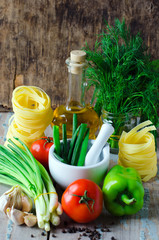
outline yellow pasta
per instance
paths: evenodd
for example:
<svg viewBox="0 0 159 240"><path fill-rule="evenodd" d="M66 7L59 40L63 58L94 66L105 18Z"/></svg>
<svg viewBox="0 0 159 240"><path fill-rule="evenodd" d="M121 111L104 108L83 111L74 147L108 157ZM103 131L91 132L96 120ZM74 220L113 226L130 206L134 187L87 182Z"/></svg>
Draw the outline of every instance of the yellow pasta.
<svg viewBox="0 0 159 240"><path fill-rule="evenodd" d="M148 131L156 130L155 126L153 126L151 121L148 120L140 124L127 133L123 131L119 141L119 149L118 160L118 164L122 165L126 167L132 167L136 169L140 175L142 180L146 182L147 181L156 176L157 172L157 155L155 149L155 142L153 134Z"/></svg>
<svg viewBox="0 0 159 240"><path fill-rule="evenodd" d="M10 138L14 141L15 141L13 137L17 137L21 140L30 148L31 144L36 140L43 136L44 136L44 132L47 127L51 122L53 117L53 111L51 107L51 101L49 97L41 88L33 86L20 86L14 89L12 96L12 101L13 111L14 113L9 122L9 127L6 138L8 139ZM6 139L5 145L7 145L7 141ZM17 145L17 140L16 143Z"/></svg>

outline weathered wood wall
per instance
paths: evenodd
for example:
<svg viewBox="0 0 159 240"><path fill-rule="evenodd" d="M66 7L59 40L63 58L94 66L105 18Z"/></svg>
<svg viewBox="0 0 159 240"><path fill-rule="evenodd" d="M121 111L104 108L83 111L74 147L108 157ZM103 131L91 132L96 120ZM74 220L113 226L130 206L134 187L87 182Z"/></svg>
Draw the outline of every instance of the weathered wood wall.
<svg viewBox="0 0 159 240"><path fill-rule="evenodd" d="M20 0L0 0L0 105L5 109L11 107L11 98L13 89L17 86L22 84L31 85L36 85L42 88L48 93L52 100L52 105L64 103L66 99L66 93L67 71L65 64L65 59L69 56L69 52L74 49L79 49L83 47L86 40L92 47L96 39L96 35L101 32L105 19L108 23L113 24L115 18L119 18L120 20L124 17L134 33L140 31L146 44L147 44L154 59L159 58L159 0L94 0L90 1L86 0Z"/></svg>

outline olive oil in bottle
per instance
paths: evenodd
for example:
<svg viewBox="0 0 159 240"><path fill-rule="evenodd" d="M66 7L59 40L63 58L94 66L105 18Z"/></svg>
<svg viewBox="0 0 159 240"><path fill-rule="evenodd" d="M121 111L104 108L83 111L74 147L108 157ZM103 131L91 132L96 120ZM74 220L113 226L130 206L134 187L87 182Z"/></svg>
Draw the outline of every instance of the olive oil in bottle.
<svg viewBox="0 0 159 240"><path fill-rule="evenodd" d="M87 105L85 105L85 92L86 82L85 77L86 63L85 59L87 54L83 51L79 50L73 50L75 51L71 51L70 56L71 57L66 60L66 62L68 69L68 79L67 100L66 105L62 105L58 107L54 110L53 117L52 126L54 125L58 125L59 127L60 133L60 137L62 137L62 123L66 123L67 138L71 138L72 136L72 126L73 114L77 113L78 125L85 122L90 129L89 138L93 140L96 136L96 134L100 124L100 120L97 114L91 106Z"/></svg>

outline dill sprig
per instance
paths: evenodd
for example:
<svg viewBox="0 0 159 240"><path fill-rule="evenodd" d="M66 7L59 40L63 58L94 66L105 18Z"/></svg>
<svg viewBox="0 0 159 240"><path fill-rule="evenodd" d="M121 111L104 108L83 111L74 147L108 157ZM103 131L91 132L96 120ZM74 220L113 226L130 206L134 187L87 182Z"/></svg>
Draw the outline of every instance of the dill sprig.
<svg viewBox="0 0 159 240"><path fill-rule="evenodd" d="M159 126L157 110L159 109L159 72L153 69L151 59L150 61L151 56L147 54L147 48L138 32L134 37L131 34L130 28L128 28L124 20L121 22L116 18L114 26L109 26L107 23L102 33L98 35L98 39L95 43L93 51L90 49L87 43L84 49L87 54L88 67L87 71L88 87L94 86L94 92L92 102L96 99L95 104L95 110L100 116L102 108L109 112L121 114L130 113L136 116L141 115L142 120L146 120L148 119L152 121L154 125Z"/></svg>

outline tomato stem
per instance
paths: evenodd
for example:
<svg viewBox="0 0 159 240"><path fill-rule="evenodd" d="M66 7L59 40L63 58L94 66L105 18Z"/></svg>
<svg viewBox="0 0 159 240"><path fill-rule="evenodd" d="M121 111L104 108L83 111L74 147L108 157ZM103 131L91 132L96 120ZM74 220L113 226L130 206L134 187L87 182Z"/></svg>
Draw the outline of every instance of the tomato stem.
<svg viewBox="0 0 159 240"><path fill-rule="evenodd" d="M91 211L94 212L94 209L93 209L95 201L94 199L88 197L87 194L87 190L85 190L84 195L82 195L70 194L72 195L80 198L79 203L82 204L80 203L85 203L89 210L91 213ZM89 201L92 201L91 207L90 209Z"/></svg>
<svg viewBox="0 0 159 240"><path fill-rule="evenodd" d="M45 137L40 138L43 140L45 140L45 142L43 146L45 149L45 145L48 143L53 143L53 140L49 137L45 138Z"/></svg>

